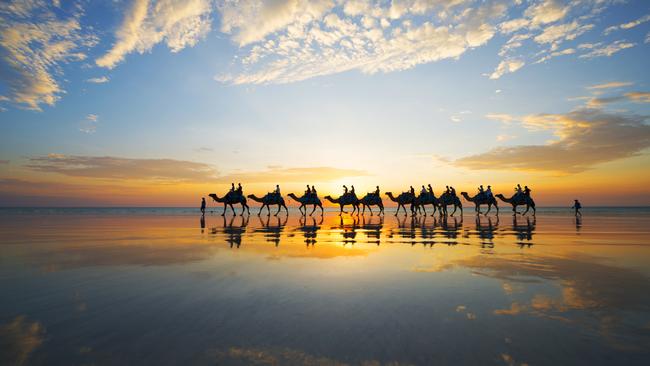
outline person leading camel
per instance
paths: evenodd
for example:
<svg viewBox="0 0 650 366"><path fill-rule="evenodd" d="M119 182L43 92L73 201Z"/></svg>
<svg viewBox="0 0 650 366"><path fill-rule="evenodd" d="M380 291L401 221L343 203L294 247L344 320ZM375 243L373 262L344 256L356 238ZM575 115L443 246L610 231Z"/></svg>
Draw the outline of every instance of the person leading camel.
<svg viewBox="0 0 650 366"><path fill-rule="evenodd" d="M202 197L202 201L201 203L200 210L203 216L205 214L206 204L206 202L205 197Z"/></svg>

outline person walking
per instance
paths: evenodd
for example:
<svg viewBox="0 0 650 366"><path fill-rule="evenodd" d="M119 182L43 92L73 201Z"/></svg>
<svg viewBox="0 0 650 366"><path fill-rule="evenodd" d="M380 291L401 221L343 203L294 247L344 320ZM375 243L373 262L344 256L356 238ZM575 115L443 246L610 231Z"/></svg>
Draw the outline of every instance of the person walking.
<svg viewBox="0 0 650 366"><path fill-rule="evenodd" d="M571 208L575 210L575 216L579 216L581 217L582 215L580 211L581 207L582 208L581 204L577 199L574 200L574 204Z"/></svg>

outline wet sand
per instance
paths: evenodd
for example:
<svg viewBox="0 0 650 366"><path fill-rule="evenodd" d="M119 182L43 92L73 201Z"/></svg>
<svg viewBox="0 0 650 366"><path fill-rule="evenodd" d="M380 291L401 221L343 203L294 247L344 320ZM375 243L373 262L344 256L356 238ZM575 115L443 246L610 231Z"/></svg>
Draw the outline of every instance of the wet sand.
<svg viewBox="0 0 650 366"><path fill-rule="evenodd" d="M464 218L414 218L392 215L355 217L332 213L304 218L297 214L242 218L208 213L204 220L189 210L0 210L0 356L0 364L182 364L364 364L464 364L529 365L582 364L647 364L650 356L650 212L646 209L588 210L579 222L566 210L540 210L536 217L513 217L508 213L478 219L467 209Z"/></svg>

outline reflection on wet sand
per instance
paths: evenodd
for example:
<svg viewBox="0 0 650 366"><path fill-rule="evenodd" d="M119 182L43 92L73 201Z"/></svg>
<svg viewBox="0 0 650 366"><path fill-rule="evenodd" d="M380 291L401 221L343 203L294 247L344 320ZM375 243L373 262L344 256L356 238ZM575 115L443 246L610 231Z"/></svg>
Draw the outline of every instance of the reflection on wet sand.
<svg viewBox="0 0 650 366"><path fill-rule="evenodd" d="M61 364L122 363L114 354L126 354L128 363L181 363L196 355L210 355L196 363L239 364L256 363L279 364L438 364L513 363L550 364L583 362L641 364L650 356L650 272L649 219L629 216L589 217L577 222L573 217L541 214L536 217L430 217L325 215L312 217L292 216L148 216L140 215L8 217L1 222L0 289L16 298L0 304L0 342L9 345L10 365L49 359L56 354ZM88 350L78 362L64 362L81 349ZM459 344L472 343L472 352L456 352ZM146 342L137 334L145 328L151 340ZM140 350L156 356L142 360ZM98 328L107 336L97 337Z"/></svg>

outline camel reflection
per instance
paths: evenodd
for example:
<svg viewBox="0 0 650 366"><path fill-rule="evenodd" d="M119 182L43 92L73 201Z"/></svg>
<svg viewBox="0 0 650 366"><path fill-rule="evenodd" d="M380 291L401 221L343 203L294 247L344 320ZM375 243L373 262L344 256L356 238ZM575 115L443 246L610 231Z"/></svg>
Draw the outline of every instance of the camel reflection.
<svg viewBox="0 0 650 366"><path fill-rule="evenodd" d="M304 241L307 246L311 245L313 246L317 241L317 234L321 227L323 223L324 219L323 215L320 216L318 223L317 224L316 217L312 216L308 218L311 220L311 224L307 224L308 217L304 215L300 217L299 222L300 226L295 230L301 231L303 235Z"/></svg>
<svg viewBox="0 0 650 366"><path fill-rule="evenodd" d="M282 234L287 223L288 219L288 215L286 215L282 218L279 216L275 216L272 220L270 215L265 218L258 216L261 228L257 228L253 230L254 234L261 233L268 243L269 242L273 243L277 247L281 240Z"/></svg>
<svg viewBox="0 0 650 366"><path fill-rule="evenodd" d="M525 219L525 223L519 222L517 216L513 216L512 225L512 232L516 237L517 243L521 248L525 247L529 247L533 245L532 240L536 225L536 219L533 215L533 218L527 217Z"/></svg>
<svg viewBox="0 0 650 366"><path fill-rule="evenodd" d="M462 228L463 224L463 219L461 215L460 220L453 216L453 225L449 220L448 216L442 216L440 220L440 227L445 238L450 240L445 241L448 245L453 245L457 244L458 235Z"/></svg>
<svg viewBox="0 0 650 366"><path fill-rule="evenodd" d="M374 243L378 245L380 244L381 234L383 228L384 218L382 215L377 215L379 216L369 218L368 222L366 222L366 217L361 215L361 228L367 239L369 243Z"/></svg>
<svg viewBox="0 0 650 366"><path fill-rule="evenodd" d="M497 215L495 220L493 221L492 217L487 217L487 222L482 222L481 216L477 216L475 221L476 225L474 233L480 240L482 248L494 248L494 243L495 233L498 229L499 222L499 218Z"/></svg>
<svg viewBox="0 0 650 366"><path fill-rule="evenodd" d="M223 215L223 226L220 228L214 226L211 230L211 234L215 235L224 234L225 236L225 241L229 244L231 248L235 247L238 248L241 246L242 240L242 235L246 232L246 228L249 220L249 216L239 216L240 224L236 226L234 222L237 216L232 216L229 218Z"/></svg>
<svg viewBox="0 0 650 366"><path fill-rule="evenodd" d="M343 216L339 216L339 225L332 227L332 229L339 230L341 234L343 239L340 241L343 245L356 243L357 229L359 229L359 216L352 216L344 218Z"/></svg>

